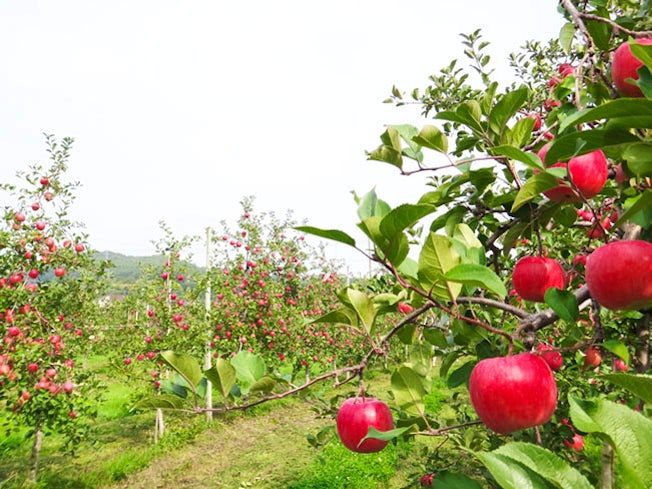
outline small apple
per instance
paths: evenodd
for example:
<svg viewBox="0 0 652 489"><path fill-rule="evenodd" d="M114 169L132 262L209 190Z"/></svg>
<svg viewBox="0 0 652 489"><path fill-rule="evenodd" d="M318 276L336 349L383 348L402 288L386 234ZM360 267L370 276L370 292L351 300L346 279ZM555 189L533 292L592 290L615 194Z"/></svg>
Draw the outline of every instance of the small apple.
<svg viewBox="0 0 652 489"><path fill-rule="evenodd" d="M608 163L605 155L600 149L595 151L569 159L568 163L558 162L548 166L552 168L558 167L567 168L570 179L583 197L587 199L591 198L598 194L603 188L606 182L608 175ZM563 184L543 192L550 200L557 202L573 202L581 200L575 190L567 184ZM544 161L550 147L551 143L546 143L538 152L539 158Z"/></svg>
<svg viewBox="0 0 652 489"><path fill-rule="evenodd" d="M399 302L397 306L398 311L402 314L406 315L411 313L414 309L412 306L408 304L403 302Z"/></svg>
<svg viewBox="0 0 652 489"><path fill-rule="evenodd" d="M434 473L429 473L422 476L419 481L421 486L424 487L431 487L433 486L433 482L435 475Z"/></svg>
<svg viewBox="0 0 652 489"><path fill-rule="evenodd" d="M129 357L125 357L123 361L123 364L127 366L131 364L132 363L132 359Z"/></svg>
<svg viewBox="0 0 652 489"><path fill-rule="evenodd" d="M513 356L489 358L482 360L474 367L469 380L469 389L472 404L482 422L493 431L500 434L508 434L515 431L544 424L549 421L556 408L557 398L557 388L554 376L548 364L538 355L530 353L522 353Z"/></svg>
<svg viewBox="0 0 652 489"><path fill-rule="evenodd" d="M643 97L643 94L638 86L627 80L629 79L638 80L638 69L643 66L643 62L632 53L629 42L625 41L614 52L612 60L611 72L612 78L617 90L622 96L629 97ZM635 43L642 45L652 45L652 38L638 38Z"/></svg>
<svg viewBox="0 0 652 489"><path fill-rule="evenodd" d="M577 452L581 452L583 450L584 446L584 439L582 435L576 434L575 434L572 439L573 440L566 440L562 441L567 448L571 448Z"/></svg>
<svg viewBox="0 0 652 489"><path fill-rule="evenodd" d="M628 366L622 359L618 358L614 360L614 370L618 372L624 372L628 371Z"/></svg>
<svg viewBox="0 0 652 489"><path fill-rule="evenodd" d="M65 274L65 269L62 267L56 267L54 271L54 275L58 278L62 278Z"/></svg>
<svg viewBox="0 0 652 489"><path fill-rule="evenodd" d="M387 445L387 441L370 438L361 443L360 442L367 434L370 426L380 431L388 431L393 429L394 425L391 412L387 404L382 401L372 398L355 397L345 400L338 411L336 420L338 436L344 445L349 449L355 452L368 453L381 451Z"/></svg>
<svg viewBox="0 0 652 489"><path fill-rule="evenodd" d="M38 211L40 208L40 203L36 202L35 202L31 204L31 207L33 211Z"/></svg>
<svg viewBox="0 0 652 489"><path fill-rule="evenodd" d="M602 363L602 358L598 348L592 346L587 349L585 355L586 355L584 361L585 366L597 367Z"/></svg>
<svg viewBox="0 0 652 489"><path fill-rule="evenodd" d="M74 388L74 386L72 382L68 380L63 385L63 390L66 394L70 394L73 392Z"/></svg>
<svg viewBox="0 0 652 489"><path fill-rule="evenodd" d="M37 372L39 368L38 364L34 363L30 363L29 365L28 363L27 369L29 373L33 374Z"/></svg>
<svg viewBox="0 0 652 489"><path fill-rule="evenodd" d="M553 371L558 371L563 365L563 358L560 352L551 346L544 343L538 343L536 349L538 353L549 366Z"/></svg>
<svg viewBox="0 0 652 489"><path fill-rule="evenodd" d="M85 248L84 244L80 243L76 243L78 244L75 244L74 248L77 253L80 253L84 251L85 249Z"/></svg>
<svg viewBox="0 0 652 489"><path fill-rule="evenodd" d="M19 223L20 223L24 222L26 218L25 214L19 212L14 215L14 220Z"/></svg>
<svg viewBox="0 0 652 489"><path fill-rule="evenodd" d="M39 181L42 186L44 186L44 187L49 185L49 179L46 177L41 177Z"/></svg>
<svg viewBox="0 0 652 489"><path fill-rule="evenodd" d="M544 302L544 296L546 291L550 288L564 289L565 285L565 274L563 269L558 262L550 258L544 257L527 256L520 259L516 264L513 271L512 278L514 287L519 296L526 300L537 302Z"/></svg>
<svg viewBox="0 0 652 489"><path fill-rule="evenodd" d="M622 240L611 242L599 247L587 257L585 279L592 297L603 307L614 310L636 310L652 307L652 243L640 240Z"/></svg>

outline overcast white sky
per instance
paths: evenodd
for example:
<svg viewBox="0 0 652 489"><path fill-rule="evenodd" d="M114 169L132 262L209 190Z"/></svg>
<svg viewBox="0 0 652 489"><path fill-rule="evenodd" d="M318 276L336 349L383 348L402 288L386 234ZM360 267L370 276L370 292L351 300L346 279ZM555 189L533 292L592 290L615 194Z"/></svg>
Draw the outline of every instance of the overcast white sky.
<svg viewBox="0 0 652 489"><path fill-rule="evenodd" d="M461 52L458 34L482 28L501 73L508 75L506 56L528 39L547 39L556 35L562 24L555 0L443 0L330 0L174 1L6 0L0 3L0 181L7 181L30 161L46 161L42 131L76 138L69 174L83 183L74 214L87 224L93 247L132 254L152 254L150 240L159 237L157 221L164 218L178 234L195 234L223 219L234 220L243 195L256 195L258 209L282 212L289 208L313 225L327 228L336 227L355 234L355 208L349 191L365 192L375 185L380 196L392 204L415 201L423 188L424 179L399 177L391 166L367 161L363 150L377 147L384 124L405 123L424 124L417 111L381 103L394 84L405 89L425 86L428 76ZM343 246L328 247L333 256L350 258ZM364 263L355 257L352 269L364 270Z"/></svg>

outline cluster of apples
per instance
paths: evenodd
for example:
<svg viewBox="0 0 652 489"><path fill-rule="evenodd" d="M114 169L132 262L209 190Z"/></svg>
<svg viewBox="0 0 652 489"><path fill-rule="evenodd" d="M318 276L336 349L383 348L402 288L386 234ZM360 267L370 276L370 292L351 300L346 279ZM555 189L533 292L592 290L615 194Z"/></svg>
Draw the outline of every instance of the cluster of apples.
<svg viewBox="0 0 652 489"><path fill-rule="evenodd" d="M494 432L505 435L523 429L542 425L551 419L557 405L557 387L553 372L561 368L563 361L560 352L540 342L535 353L526 352L510 356L484 359L474 367L469 380L471 402L481 421ZM613 310L637 310L652 307L652 243L639 240L621 240L602 245L587 257L585 267L585 279L591 295L602 307ZM386 441L366 437L370 426L381 431L392 430L394 425L389 407L382 401L371 398L356 397L347 399L337 413L337 432L342 443L352 451L365 453L381 451L386 445ZM561 181L559 185L544 192L549 199L556 202L575 202L597 196L605 185L608 175L608 160L600 149L586 154L572 158L567 162L557 162L550 166L567 168L570 185ZM552 258L528 255L517 262L512 275L513 286L521 299L543 303L545 292L551 288L565 289L566 274L561 264ZM619 93L627 97L643 97L642 91L635 83L643 63L632 54L629 42L624 42L614 53L612 63L612 79ZM594 367L601 363L600 351L591 346L586 353L586 365ZM577 433L565 446L578 451L583 448L583 438ZM559 74L565 77L573 73L571 65L561 65ZM543 162L551 143L547 143L539 151L538 155ZM404 314L412 312L411 306L401 303L397 309ZM628 367L619 359L614 368L623 371ZM637 39L641 45L652 45L652 39ZM535 115L535 131L541 128L540 116ZM555 77L549 85L552 89L560 80ZM433 481L429 477L427 486Z"/></svg>

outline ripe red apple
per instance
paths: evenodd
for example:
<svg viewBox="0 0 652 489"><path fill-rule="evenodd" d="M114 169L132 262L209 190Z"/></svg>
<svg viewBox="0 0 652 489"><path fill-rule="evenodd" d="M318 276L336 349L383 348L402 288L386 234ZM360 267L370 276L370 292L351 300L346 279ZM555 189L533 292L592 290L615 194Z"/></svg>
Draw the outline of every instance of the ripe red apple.
<svg viewBox="0 0 652 489"><path fill-rule="evenodd" d="M361 440L367 435L370 426L380 431L388 431L393 429L394 425L390 409L385 402L372 398L355 397L345 400L338 411L336 420L338 436L344 445L349 449L355 452L366 453L377 452L381 450L387 445L387 441L375 439L368 439L360 444Z"/></svg>
<svg viewBox="0 0 652 489"><path fill-rule="evenodd" d="M573 440L564 440L564 442L563 442L566 447L571 448L577 452L579 452L583 450L584 446L584 440L582 435L576 434L575 434L572 439Z"/></svg>
<svg viewBox="0 0 652 489"><path fill-rule="evenodd" d="M635 56L633 54L627 40L617 48L613 54L611 70L612 78L617 90L622 96L629 97L644 97L639 87L627 81L630 78L634 80L638 80L638 75L637 70L643 66L643 62ZM652 45L652 38L639 38L636 43L642 45Z"/></svg>
<svg viewBox="0 0 652 489"><path fill-rule="evenodd" d="M19 212L14 215L14 220L19 223L25 222L26 216L22 213Z"/></svg>
<svg viewBox="0 0 652 489"><path fill-rule="evenodd" d="M38 370L39 369L38 364L34 363L30 363L27 368L28 372L32 374L36 373Z"/></svg>
<svg viewBox="0 0 652 489"><path fill-rule="evenodd" d="M512 278L514 287L519 296L526 300L538 302L544 302L544 294L548 289L553 287L561 289L565 288L565 274L563 269L558 262L550 258L544 257L527 256L520 259L516 264L513 271Z"/></svg>
<svg viewBox="0 0 652 489"><path fill-rule="evenodd" d="M123 361L123 364L127 366L131 364L132 363L132 359L129 357L125 357Z"/></svg>
<svg viewBox="0 0 652 489"><path fill-rule="evenodd" d="M652 243L639 240L623 240L609 243L598 248L587 258L585 279L592 297L603 307L614 310L636 310L652 307Z"/></svg>
<svg viewBox="0 0 652 489"><path fill-rule="evenodd" d="M39 181L42 186L48 186L49 184L49 179L46 177L41 177Z"/></svg>
<svg viewBox="0 0 652 489"><path fill-rule="evenodd" d="M73 392L74 388L74 384L70 381L68 379L63 385L63 390L66 394L70 394Z"/></svg>
<svg viewBox="0 0 652 489"><path fill-rule="evenodd" d="M614 360L614 370L620 372L625 372L628 370L628 366L622 359L618 358Z"/></svg>
<svg viewBox="0 0 652 489"><path fill-rule="evenodd" d="M586 352L585 361L584 359L585 366L596 367L600 365L602 361L602 357L599 351L596 347L589 347Z"/></svg>
<svg viewBox="0 0 652 489"><path fill-rule="evenodd" d="M80 243L76 243L74 248L77 253L80 253L84 251L85 249L85 248L84 244Z"/></svg>
<svg viewBox="0 0 652 489"><path fill-rule="evenodd" d="M608 163L605 155L600 149L586 154L572 158L567 163L561 162L557 162L547 167L553 168L558 167L567 168L571 180L583 197L587 199L591 198L598 194L605 185L608 175ZM572 202L580 200L574 189L566 184L562 184L544 192L549 199L556 202ZM542 162L544 161L551 143L547 143L539 150L538 155Z"/></svg>
<svg viewBox="0 0 652 489"><path fill-rule="evenodd" d="M37 230L42 231L45 229L46 225L46 223L42 221L37 221L34 225Z"/></svg>
<svg viewBox="0 0 652 489"><path fill-rule="evenodd" d="M65 274L65 269L62 267L56 267L54 271L54 275L59 278L63 277Z"/></svg>
<svg viewBox="0 0 652 489"><path fill-rule="evenodd" d="M31 204L31 207L33 211L38 211L40 208L40 203L36 202L35 202Z"/></svg>
<svg viewBox="0 0 652 489"><path fill-rule="evenodd" d="M399 302L397 306L398 311L403 314L406 315L411 313L415 309L410 305L408 304L403 302Z"/></svg>
<svg viewBox="0 0 652 489"><path fill-rule="evenodd" d="M469 386L471 401L481 421L489 428L499 434L506 434L519 430L540 425L549 421L556 408L557 398L557 387L552 371L548 365L540 356L530 353L522 353L513 356L489 358L481 361L474 367L469 380Z"/></svg>
<svg viewBox="0 0 652 489"><path fill-rule="evenodd" d="M431 487L433 486L433 482L435 475L434 473L429 473L422 476L419 481L421 486L424 487Z"/></svg>
<svg viewBox="0 0 652 489"><path fill-rule="evenodd" d="M538 343L536 349L538 353L549 366L553 371L558 371L563 365L563 358L560 352L553 347L544 343Z"/></svg>
<svg viewBox="0 0 652 489"><path fill-rule="evenodd" d="M44 193L44 199L49 202L53 200L53 194L50 192L48 191Z"/></svg>

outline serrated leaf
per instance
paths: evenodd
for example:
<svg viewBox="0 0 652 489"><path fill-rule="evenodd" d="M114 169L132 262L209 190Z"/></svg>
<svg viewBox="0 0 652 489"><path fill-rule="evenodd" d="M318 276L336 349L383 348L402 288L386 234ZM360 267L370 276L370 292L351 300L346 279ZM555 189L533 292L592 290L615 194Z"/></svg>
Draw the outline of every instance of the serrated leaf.
<svg viewBox="0 0 652 489"><path fill-rule="evenodd" d="M357 199L358 207L357 213L361 221L364 221L372 217L383 217L391 211L391 207L387 203L380 199L378 197L374 189L372 189L361 198Z"/></svg>
<svg viewBox="0 0 652 489"><path fill-rule="evenodd" d="M478 264L466 263L462 263L449 270L444 276L446 280L453 282L461 283L482 288L492 292L501 297L507 296L507 290L498 275L487 267Z"/></svg>
<svg viewBox="0 0 652 489"><path fill-rule="evenodd" d="M637 375L621 373L612 373L603 376L605 379L613 383L622 387L640 398L646 403L652 403L652 375L639 374Z"/></svg>
<svg viewBox="0 0 652 489"><path fill-rule="evenodd" d="M545 191L555 187L559 185L558 178L547 172L541 172L531 177L526 181L518 192L512 206L511 212L514 212L533 199L541 195Z"/></svg>
<svg viewBox="0 0 652 489"><path fill-rule="evenodd" d="M198 362L192 356L185 354L177 354L169 350L160 353L161 358L173 369L182 376L189 385L195 394L196 392L196 387L202 377L202 371Z"/></svg>
<svg viewBox="0 0 652 489"><path fill-rule="evenodd" d="M503 95L491 111L488 118L489 126L496 134L500 134L511 117L513 117L526 101L528 94L528 88L523 86L515 90L509 92Z"/></svg>
<svg viewBox="0 0 652 489"><path fill-rule="evenodd" d="M580 430L589 433L603 433L611 440L618 457L620 469L621 485L622 489L647 489L652 487L652 430L652 421L626 406L603 399L597 399L593 401L580 401L569 394L570 413L573 424Z"/></svg>
<svg viewBox="0 0 652 489"><path fill-rule="evenodd" d="M245 350L241 350L236 356L231 359L231 365L236 369L236 377L243 393L247 393L254 384L265 375L266 371L265 363L261 356L256 354L251 353Z"/></svg>
<svg viewBox="0 0 652 489"><path fill-rule="evenodd" d="M597 107L579 111L567 117L561 121L558 133L560 134L570 127L588 122L616 118L629 118L634 122L636 117L648 117L652 116L652 100L624 98L620 98L605 103ZM637 127L635 124L630 127Z"/></svg>
<svg viewBox="0 0 652 489"><path fill-rule="evenodd" d="M539 476L531 470L518 462L506 456L489 452L476 452L475 455L485 466L494 478L503 489L550 489L549 485Z"/></svg>
<svg viewBox="0 0 652 489"><path fill-rule="evenodd" d="M231 390L236 381L236 370L228 361L221 357L219 357L214 365L209 369L204 371L205 376L220 393L224 398L228 397Z"/></svg>
<svg viewBox="0 0 652 489"><path fill-rule="evenodd" d="M358 321L355 321L356 313L347 307L344 307L337 310L329 312L317 318L310 321L312 323L322 323L345 324L356 326Z"/></svg>
<svg viewBox="0 0 652 489"><path fill-rule="evenodd" d="M388 163L401 169L402 169L403 160L402 157L402 152L395 149L389 146L385 145L381 145L372 151L367 154L368 159Z"/></svg>
<svg viewBox="0 0 652 489"><path fill-rule="evenodd" d="M570 53L571 46L575 33L575 28L574 23L570 22L565 24L561 28L559 36L560 44L563 50L568 54Z"/></svg>
<svg viewBox="0 0 652 489"><path fill-rule="evenodd" d="M492 153L495 155L505 156L511 159L522 162L531 168L541 170L544 168L539 158L536 154L529 152L525 152L518 148L508 145L501 145L492 149Z"/></svg>
<svg viewBox="0 0 652 489"><path fill-rule="evenodd" d="M310 226L298 226L293 229L309 234L346 244L350 246L355 247L356 243L354 239L346 233L342 231L338 230L328 229L322 229Z"/></svg>
<svg viewBox="0 0 652 489"><path fill-rule="evenodd" d="M615 129L611 130L599 129L581 131L561 136L553 140L553 144L550 146L545 158L545 164L550 165L559 161L566 161L575 156L597 150L632 143L640 139L626 130Z"/></svg>
<svg viewBox="0 0 652 489"><path fill-rule="evenodd" d="M413 226L422 218L430 214L436 210L434 206L422 204L412 205L414 204L403 204L390 211L382 220L379 227L381 233L390 240L397 234Z"/></svg>
<svg viewBox="0 0 652 489"><path fill-rule="evenodd" d="M347 295L352 305L361 321L363 326L368 334L371 334L374 324L377 312L370 298L365 293L355 289L349 288L347 291Z"/></svg>
<svg viewBox="0 0 652 489"><path fill-rule="evenodd" d="M364 438L362 438L358 444L359 447L365 440L370 439L375 439L385 441L390 441L398 437L404 433L413 430L415 427L411 426L385 431L378 431L374 426L369 426L368 431Z"/></svg>
<svg viewBox="0 0 652 489"><path fill-rule="evenodd" d="M477 362L475 361L469 361L464 364L460 367L453 371L449 376L447 380L447 386L450 388L455 388L463 384L468 383L469 378L473 369Z"/></svg>
<svg viewBox="0 0 652 489"><path fill-rule="evenodd" d="M632 54L641 61L646 66L652 71L652 48L648 45L643 45L638 43L634 40L630 40L629 44Z"/></svg>
<svg viewBox="0 0 652 489"><path fill-rule="evenodd" d="M437 489L482 489L479 483L462 474L457 474L446 471L438 472L435 479L433 487Z"/></svg>
<svg viewBox="0 0 652 489"><path fill-rule="evenodd" d="M628 146L623 153L622 158L627 161L627 168L634 174L639 177L648 176L652 176L652 144L648 143L635 143Z"/></svg>
<svg viewBox="0 0 652 489"><path fill-rule="evenodd" d="M520 442L514 442L505 444L492 452L509 458L519 463L533 471L542 478L560 488L585 489L593 489L588 480L579 472L568 464L569 463L545 448L533 444Z"/></svg>
<svg viewBox="0 0 652 489"><path fill-rule="evenodd" d="M535 122L533 118L529 117L525 117L518 120L510 130L510 141L512 145L519 148L529 142L532 136L532 132L534 127Z"/></svg>
<svg viewBox="0 0 652 489"><path fill-rule="evenodd" d="M579 317L579 307L575 295L568 291L559 289L552 287L547 290L544 295L544 300L547 305L556 312L559 317L568 323L574 323Z"/></svg>
<svg viewBox="0 0 652 489"><path fill-rule="evenodd" d="M426 394L422 379L415 371L410 368L405 366L401 366L392 374L391 381L391 387L397 405L406 412L420 416L424 414L424 406L423 399Z"/></svg>
<svg viewBox="0 0 652 489"><path fill-rule="evenodd" d="M414 142L422 146L442 153L446 153L448 148L448 142L446 137L436 126L426 125L421 130L413 139Z"/></svg>
<svg viewBox="0 0 652 489"><path fill-rule="evenodd" d="M629 352L626 345L622 342L617 340L611 339L613 340L607 340L603 342L602 346L609 351L623 360L626 364L630 364L630 357Z"/></svg>
<svg viewBox="0 0 652 489"><path fill-rule="evenodd" d="M422 248L419 259L418 272L418 279L424 289L431 290L435 296L447 299L455 299L461 291L462 285L455 283L447 283L444 279L444 274L449 270L461 262L461 258L455 250L451 239L431 232Z"/></svg>
<svg viewBox="0 0 652 489"><path fill-rule="evenodd" d="M261 392L266 393L271 392L275 385L276 385L276 381L272 378L268 376L264 376L255 382L251 387L249 391L251 393Z"/></svg>

